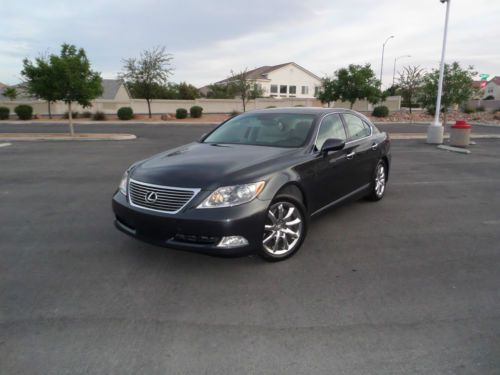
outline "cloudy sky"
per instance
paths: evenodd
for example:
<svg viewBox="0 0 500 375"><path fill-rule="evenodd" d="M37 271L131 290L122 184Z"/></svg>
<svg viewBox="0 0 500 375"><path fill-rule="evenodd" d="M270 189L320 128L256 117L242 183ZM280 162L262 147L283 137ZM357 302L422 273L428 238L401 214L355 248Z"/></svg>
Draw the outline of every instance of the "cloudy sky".
<svg viewBox="0 0 500 375"><path fill-rule="evenodd" d="M175 82L184 81L200 86L228 77L229 71L293 61L321 76L331 74L337 69L351 63L370 63L379 75L382 44L390 34L396 37L387 43L384 66L384 86L391 85L394 57L405 55L413 57L400 59L397 65L420 65L427 69L438 68L446 6L438 0L401 1L389 0L264 0L224 0L198 1L190 0L138 1L96 0L53 1L16 1L0 0L2 12L0 23L0 82L11 84L19 82L22 59L36 57L43 53L57 53L61 43L66 42L85 48L95 70L100 71L104 78L114 78L121 69L123 58L138 56L142 50L161 45L173 55L172 65L175 70L171 80ZM500 76L500 0L452 0L446 61L458 61L464 65L472 64L481 73Z"/></svg>

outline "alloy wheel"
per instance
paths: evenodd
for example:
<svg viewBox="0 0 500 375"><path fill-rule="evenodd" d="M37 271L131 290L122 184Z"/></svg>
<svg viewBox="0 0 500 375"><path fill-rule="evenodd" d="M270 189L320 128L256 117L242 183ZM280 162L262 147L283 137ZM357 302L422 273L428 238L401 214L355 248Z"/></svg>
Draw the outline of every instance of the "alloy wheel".
<svg viewBox="0 0 500 375"><path fill-rule="evenodd" d="M385 189L386 180L385 171L385 167L381 162L377 167L376 173L375 176L375 193L377 196L379 198L383 196Z"/></svg>
<svg viewBox="0 0 500 375"><path fill-rule="evenodd" d="M263 247L266 252L273 256L282 256L293 251L299 242L303 234L303 228L304 226L302 214L299 209L293 203L286 201L282 201L271 205L267 213L264 231L263 243Z"/></svg>

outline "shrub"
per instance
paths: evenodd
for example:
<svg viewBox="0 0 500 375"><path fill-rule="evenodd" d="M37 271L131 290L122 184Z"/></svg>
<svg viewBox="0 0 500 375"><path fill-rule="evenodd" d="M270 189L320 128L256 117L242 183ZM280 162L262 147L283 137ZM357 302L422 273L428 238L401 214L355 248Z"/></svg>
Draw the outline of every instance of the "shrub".
<svg viewBox="0 0 500 375"><path fill-rule="evenodd" d="M230 114L231 117L234 117L240 114L240 112L236 110L233 110Z"/></svg>
<svg viewBox="0 0 500 375"><path fill-rule="evenodd" d="M276 106L272 105L271 106L267 106L266 109L269 109L276 108Z"/></svg>
<svg viewBox="0 0 500 375"><path fill-rule="evenodd" d="M10 111L11 110L7 107L0 107L0 120L2 120L9 119Z"/></svg>
<svg viewBox="0 0 500 375"><path fill-rule="evenodd" d="M97 111L92 115L92 119L95 121L102 121L106 120L106 116L104 112L98 111Z"/></svg>
<svg viewBox="0 0 500 375"><path fill-rule="evenodd" d="M304 107L304 105L298 104L298 105L293 106L295 107Z"/></svg>
<svg viewBox="0 0 500 375"><path fill-rule="evenodd" d="M387 106L382 105L380 106L375 107L372 113L372 116L377 117L387 117L389 114L389 110Z"/></svg>
<svg viewBox="0 0 500 375"><path fill-rule="evenodd" d="M32 118L33 110L33 108L29 105L24 105L22 104L15 107L14 112L16 113L20 120L28 120Z"/></svg>
<svg viewBox="0 0 500 375"><path fill-rule="evenodd" d="M469 114L476 112L477 111L473 108L468 106L464 108L463 111L464 113Z"/></svg>
<svg viewBox="0 0 500 375"><path fill-rule="evenodd" d="M197 105L190 107L190 116L194 118L200 118L202 115L203 108L200 106L195 106Z"/></svg>
<svg viewBox="0 0 500 375"><path fill-rule="evenodd" d="M492 95L488 95L488 96L483 99L485 100L493 100L496 98Z"/></svg>
<svg viewBox="0 0 500 375"><path fill-rule="evenodd" d="M188 111L186 109L182 108L178 108L176 111L176 115L175 115L177 119L183 119L187 118L188 115Z"/></svg>
<svg viewBox="0 0 500 375"><path fill-rule="evenodd" d="M500 120L500 111L496 111L498 112L495 112L493 117L494 117L495 120Z"/></svg>
<svg viewBox="0 0 500 375"><path fill-rule="evenodd" d="M131 107L122 107L118 109L117 114L118 118L121 120L129 120L133 118L133 111Z"/></svg>
<svg viewBox="0 0 500 375"><path fill-rule="evenodd" d="M77 111L72 111L72 117L73 119L78 118L79 114L79 112ZM64 120L69 118L69 114L67 110L63 115Z"/></svg>
<svg viewBox="0 0 500 375"><path fill-rule="evenodd" d="M477 112L483 112L485 111L485 107L483 106L478 106L476 109Z"/></svg>
<svg viewBox="0 0 500 375"><path fill-rule="evenodd" d="M92 117L92 113L89 111L84 111L81 115L82 118L90 118Z"/></svg>

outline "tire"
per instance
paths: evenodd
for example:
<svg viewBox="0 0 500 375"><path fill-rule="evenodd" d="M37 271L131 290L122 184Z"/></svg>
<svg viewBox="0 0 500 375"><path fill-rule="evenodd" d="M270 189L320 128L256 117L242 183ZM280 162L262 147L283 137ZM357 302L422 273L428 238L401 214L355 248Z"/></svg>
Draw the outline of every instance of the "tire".
<svg viewBox="0 0 500 375"><path fill-rule="evenodd" d="M377 164L372 177L372 181L370 189L370 193L368 194L367 198L372 201L379 201L384 197L386 189L387 177L387 167L386 163L381 159Z"/></svg>
<svg viewBox="0 0 500 375"><path fill-rule="evenodd" d="M263 238L262 245L258 252L261 257L267 261L274 262L285 260L295 254L300 248L306 236L308 226L305 207L301 201L294 196L284 195L278 195L271 203L268 208L264 225Z"/></svg>

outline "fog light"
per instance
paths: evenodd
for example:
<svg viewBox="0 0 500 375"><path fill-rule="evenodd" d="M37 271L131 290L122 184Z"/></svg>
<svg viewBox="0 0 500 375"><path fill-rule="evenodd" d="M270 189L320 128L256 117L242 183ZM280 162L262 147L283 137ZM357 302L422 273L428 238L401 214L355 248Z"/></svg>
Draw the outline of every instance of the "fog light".
<svg viewBox="0 0 500 375"><path fill-rule="evenodd" d="M241 236L229 236L225 237L222 237L222 238L218 244L217 247L224 248L229 248L240 247L248 245L248 241L243 237Z"/></svg>

